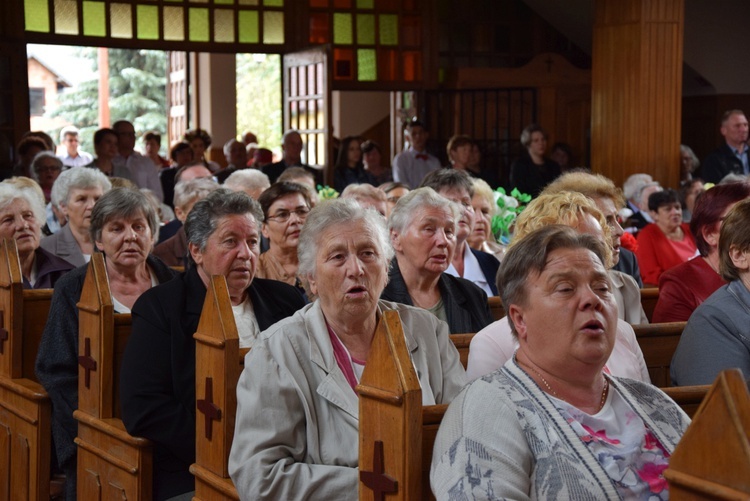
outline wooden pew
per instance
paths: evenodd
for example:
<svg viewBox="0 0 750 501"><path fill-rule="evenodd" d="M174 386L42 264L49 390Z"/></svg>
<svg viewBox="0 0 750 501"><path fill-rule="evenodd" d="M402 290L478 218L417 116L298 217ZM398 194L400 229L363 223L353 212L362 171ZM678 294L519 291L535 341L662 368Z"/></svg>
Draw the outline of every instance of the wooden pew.
<svg viewBox="0 0 750 501"><path fill-rule="evenodd" d="M686 413L689 417L693 418L702 402L708 393L711 385L701 385L699 386L667 387L659 388L663 391L679 405Z"/></svg>
<svg viewBox="0 0 750 501"><path fill-rule="evenodd" d="M476 333L466 333L462 334L452 334L449 336L454 345L458 350L461 363L464 369L467 368L470 345L471 341L475 334Z"/></svg>
<svg viewBox="0 0 750 501"><path fill-rule="evenodd" d="M674 500L720 499L729 500L750 499L750 395L742 374L738 369L722 371L712 386L670 459L670 467L663 473L670 485L670 498Z"/></svg>
<svg viewBox="0 0 750 501"><path fill-rule="evenodd" d="M658 299L659 291L658 287L648 287L640 290L641 294L641 302L642 306L647 318L651 323L653 314Z"/></svg>
<svg viewBox="0 0 750 501"><path fill-rule="evenodd" d="M36 379L34 369L36 356L49 311L52 294L52 290L23 290L22 274L15 240L5 239L0 244L0 499L49 499L51 492L61 493L62 483L59 479L51 483L51 405L48 396Z"/></svg>
<svg viewBox="0 0 750 501"><path fill-rule="evenodd" d="M501 298L498 296L492 296L488 298L488 302L493 318L495 321L499 320L505 316L506 314Z"/></svg>
<svg viewBox="0 0 750 501"><path fill-rule="evenodd" d="M196 479L195 500L240 500L228 472L228 461L234 432L237 403L236 388L247 349L240 349L238 335L225 278L221 276L213 276L208 289L197 331L193 336L196 341L196 461L189 469Z"/></svg>
<svg viewBox="0 0 750 501"><path fill-rule="evenodd" d="M679 342L681 334L687 322L674 322L670 323L632 325L642 352L648 369L652 384L658 387L663 388L671 386L670 367L672 358Z"/></svg>
<svg viewBox="0 0 750 501"><path fill-rule="evenodd" d="M119 383L120 365L131 327L131 316L127 314L115 314L103 255L95 252L90 261L79 304L79 404L74 416L79 422L78 437L74 440L78 446L77 483L77 499L114 499L151 500L152 482L152 450L149 440L128 435L120 418Z"/></svg>

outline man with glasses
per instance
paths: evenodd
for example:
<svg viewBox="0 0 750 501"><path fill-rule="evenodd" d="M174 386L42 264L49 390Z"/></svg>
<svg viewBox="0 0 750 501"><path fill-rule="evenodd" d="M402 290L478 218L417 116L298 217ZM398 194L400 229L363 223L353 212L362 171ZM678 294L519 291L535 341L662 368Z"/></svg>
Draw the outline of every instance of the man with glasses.
<svg viewBox="0 0 750 501"><path fill-rule="evenodd" d="M58 156L66 167L81 167L90 164L93 160L92 155L79 149L79 131L76 127L71 125L62 128L60 134L60 142L65 148L65 152Z"/></svg>

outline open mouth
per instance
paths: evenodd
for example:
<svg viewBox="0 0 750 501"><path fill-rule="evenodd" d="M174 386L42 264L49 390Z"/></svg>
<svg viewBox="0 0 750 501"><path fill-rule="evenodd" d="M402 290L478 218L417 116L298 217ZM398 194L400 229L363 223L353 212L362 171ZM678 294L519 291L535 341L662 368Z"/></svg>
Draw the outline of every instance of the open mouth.
<svg viewBox="0 0 750 501"><path fill-rule="evenodd" d="M604 328L603 324L599 321L594 319L587 322L582 326L582 330L594 333L598 333L603 332Z"/></svg>

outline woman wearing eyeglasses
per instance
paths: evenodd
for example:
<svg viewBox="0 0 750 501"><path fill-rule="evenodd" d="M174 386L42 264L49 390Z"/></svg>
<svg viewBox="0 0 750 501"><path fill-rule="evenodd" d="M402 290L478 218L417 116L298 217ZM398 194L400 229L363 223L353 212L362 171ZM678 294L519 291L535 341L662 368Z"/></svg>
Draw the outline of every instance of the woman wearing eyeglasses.
<svg viewBox="0 0 750 501"><path fill-rule="evenodd" d="M306 285L298 275L298 260L297 249L300 232L311 207L309 193L305 186L291 182L276 182L259 196L259 200L264 216L264 222L262 226L262 233L270 242L269 250L260 255L256 276L263 278L281 281L296 286L304 292Z"/></svg>

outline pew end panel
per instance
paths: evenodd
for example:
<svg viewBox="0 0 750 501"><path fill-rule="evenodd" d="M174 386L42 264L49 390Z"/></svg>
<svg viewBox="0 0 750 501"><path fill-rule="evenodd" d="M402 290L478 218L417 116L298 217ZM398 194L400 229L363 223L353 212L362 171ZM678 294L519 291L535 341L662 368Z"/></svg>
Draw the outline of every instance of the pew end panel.
<svg viewBox="0 0 750 501"><path fill-rule="evenodd" d="M193 337L196 341L196 462L189 469L196 478L195 500L215 500L240 499L229 476L228 463L234 433L237 404L236 395L236 386L241 372L239 338L225 277L213 276L209 285L197 330Z"/></svg>
<svg viewBox="0 0 750 501"><path fill-rule="evenodd" d="M656 305L658 301L659 293L658 287L648 287L640 289L641 297L641 304L645 314L649 322L652 322L653 315Z"/></svg>
<svg viewBox="0 0 750 501"><path fill-rule="evenodd" d="M488 302L493 319L495 321L499 320L506 316L506 313L500 297L498 296L488 296Z"/></svg>
<svg viewBox="0 0 750 501"><path fill-rule="evenodd" d="M673 355L677 347L681 335L687 322L669 322L671 323L645 324L632 325L643 354L652 384L658 387L663 388L671 386L670 366Z"/></svg>
<svg viewBox="0 0 750 501"><path fill-rule="evenodd" d="M421 464L422 446L422 404L421 387L407 349L399 314L395 311L386 311L383 315L377 327L363 375L356 390L359 395L359 467L360 473L359 500L381 499L378 493L393 493L392 499L418 499L422 497L421 486L422 468Z"/></svg>
<svg viewBox="0 0 750 501"><path fill-rule="evenodd" d="M23 353L22 320L23 286L21 270L15 240L11 239L3 239L0 243L0 377L12 379L24 377L23 370Z"/></svg>
<svg viewBox="0 0 750 501"><path fill-rule="evenodd" d="M750 395L745 381L740 370L732 369L721 372L711 387L670 459L670 467L663 473L670 485L670 497L675 500L694 499L750 499Z"/></svg>

